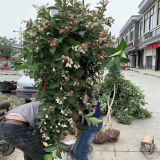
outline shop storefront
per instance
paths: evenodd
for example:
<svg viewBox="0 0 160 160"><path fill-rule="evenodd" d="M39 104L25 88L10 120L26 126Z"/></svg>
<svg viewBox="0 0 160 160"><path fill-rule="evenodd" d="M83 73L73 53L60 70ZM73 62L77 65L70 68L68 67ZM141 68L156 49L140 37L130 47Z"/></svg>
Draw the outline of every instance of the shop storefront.
<svg viewBox="0 0 160 160"><path fill-rule="evenodd" d="M156 44L154 44L149 46L148 49L152 54L152 62L153 66L152 64L152 69L156 71L160 71L160 43ZM149 61L151 61L150 59Z"/></svg>

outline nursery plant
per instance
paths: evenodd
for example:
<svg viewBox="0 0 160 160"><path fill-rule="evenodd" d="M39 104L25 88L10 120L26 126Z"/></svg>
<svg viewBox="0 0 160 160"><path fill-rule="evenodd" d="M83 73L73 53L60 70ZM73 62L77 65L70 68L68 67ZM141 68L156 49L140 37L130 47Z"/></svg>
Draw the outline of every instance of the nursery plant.
<svg viewBox="0 0 160 160"><path fill-rule="evenodd" d="M49 4L39 7L34 5L37 10L38 15L35 21L31 20L25 21L26 25L26 29L23 35L23 43L22 58L25 60L17 60L16 63L19 69L26 69L30 70L30 77L35 79L36 85L39 89L36 99L43 103L39 108L39 114L35 117L40 120L38 123L42 138L47 142L49 146L45 150L50 153L45 156L45 160L50 160L57 157L61 159L60 148L65 150L68 146L60 141L66 136L66 131L70 129L69 119L75 114L79 114L82 118L82 123L86 120L88 124L98 125L101 121L91 116L95 113L94 106L98 103L94 97L94 91L96 84L103 81L104 68L106 67L110 70L118 70L115 66L119 66L122 61L127 60L124 51L126 44L123 39L118 49L114 49L115 36L112 36L109 30L114 21L111 17L105 17L105 13L108 1L104 0L100 0L95 10L90 10L89 5L84 5L80 2L76 0L55 0L56 4L53 6L49 6ZM89 109L89 114L83 114L84 109ZM52 15L53 11L57 11L57 14ZM91 100L89 96L93 97Z"/></svg>
<svg viewBox="0 0 160 160"><path fill-rule="evenodd" d="M145 99L145 96L143 92L139 87L134 84L129 80L126 80L122 73L121 74L121 70L117 70L114 74L110 72L105 76L104 84L102 86L99 97L100 97L100 101L102 105L102 110L104 114L107 114L109 108L108 107L108 102L110 103L113 99L114 97L113 105L112 103L112 108L110 111L111 115L115 116L118 122L120 123L127 124L131 124L131 121L135 119L140 119L147 118L151 117L152 113L147 110L148 109L143 108L147 103ZM116 88L115 95L115 97L113 93L114 91L114 87Z"/></svg>

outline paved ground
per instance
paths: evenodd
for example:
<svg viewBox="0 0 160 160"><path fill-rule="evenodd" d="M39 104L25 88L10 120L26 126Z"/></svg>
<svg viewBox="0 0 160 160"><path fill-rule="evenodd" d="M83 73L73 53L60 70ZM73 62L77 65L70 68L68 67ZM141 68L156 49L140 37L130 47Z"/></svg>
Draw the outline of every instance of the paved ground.
<svg viewBox="0 0 160 160"><path fill-rule="evenodd" d="M154 76L160 78L160 71L154 71L150 69L141 69L133 68L129 68L129 70L132 70L138 72L142 74L146 74Z"/></svg>
<svg viewBox="0 0 160 160"><path fill-rule="evenodd" d="M115 143L108 143L100 145L97 145L93 144L95 151L95 155L94 160L160 160L160 105L160 79L156 77L141 74L136 72L130 71L126 71L122 72L124 73L127 79L129 79L138 86L140 86L146 96L146 99L148 103L146 107L148 110L153 112L153 114L152 118L141 120L137 120L133 121L131 125L128 125L118 124L114 118L113 119L113 127L120 130L121 134L120 135L119 141ZM149 148L149 147L144 148L142 152L139 151L140 145L140 141L144 135L144 134L148 134L146 133L155 135L155 147L153 155L148 152ZM21 152L17 150L16 150L14 154L8 157L1 158L1 160L23 160L23 156ZM67 140L66 138L66 142L75 138L71 135L68 135Z"/></svg>

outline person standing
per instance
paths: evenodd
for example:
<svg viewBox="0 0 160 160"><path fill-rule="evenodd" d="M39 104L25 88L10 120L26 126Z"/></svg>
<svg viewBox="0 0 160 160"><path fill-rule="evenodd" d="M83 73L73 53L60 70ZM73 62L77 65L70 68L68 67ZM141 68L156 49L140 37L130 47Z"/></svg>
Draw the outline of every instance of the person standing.
<svg viewBox="0 0 160 160"><path fill-rule="evenodd" d="M90 147L92 142L93 142L94 138L99 132L101 129L103 124L101 123L98 124L98 127L92 125L94 124L92 124L89 126L87 122L83 122L85 123L83 125L84 125L82 133L78 142L75 147L74 151L74 155L76 160L88 160L87 154L87 150L88 151ZM95 97L97 101L97 106L96 104L93 108L95 109L95 114L91 117L94 117L100 120L102 120L102 113L100 109L100 104L98 100L98 98L95 94ZM80 121L78 115L74 115L72 118L76 125L78 127L82 128L82 125ZM84 113L87 114L90 112L87 110L85 110ZM94 98L90 96L90 99Z"/></svg>
<svg viewBox="0 0 160 160"><path fill-rule="evenodd" d="M1 126L2 138L9 144L23 151L24 155L24 160L41 160L45 159L43 158L46 153L44 150L45 147L39 138L37 133L35 131L36 127L35 126L35 116L38 112L38 107L42 104L39 102L31 102L18 107L8 112L8 114L4 120L1 124Z"/></svg>

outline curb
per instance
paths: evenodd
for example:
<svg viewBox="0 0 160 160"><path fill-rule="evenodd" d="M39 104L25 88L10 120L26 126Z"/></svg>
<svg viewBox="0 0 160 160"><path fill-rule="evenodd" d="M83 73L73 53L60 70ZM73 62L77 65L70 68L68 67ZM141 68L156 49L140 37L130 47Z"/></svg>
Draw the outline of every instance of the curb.
<svg viewBox="0 0 160 160"><path fill-rule="evenodd" d="M160 78L160 76L155 75L147 73L141 73L140 71L129 68L127 69L130 70L144 75L148 75L153 76L159 78Z"/></svg>

